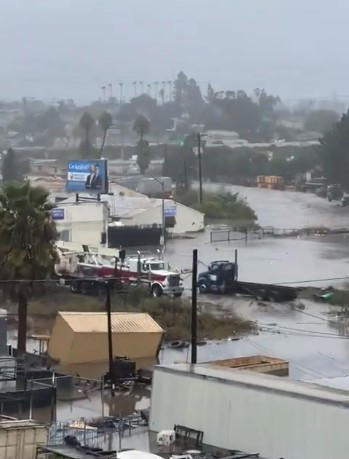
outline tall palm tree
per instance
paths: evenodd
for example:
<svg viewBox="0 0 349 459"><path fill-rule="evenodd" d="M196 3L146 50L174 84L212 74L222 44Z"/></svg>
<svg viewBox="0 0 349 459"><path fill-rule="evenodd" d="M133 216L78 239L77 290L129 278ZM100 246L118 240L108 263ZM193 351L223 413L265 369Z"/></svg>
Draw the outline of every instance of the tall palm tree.
<svg viewBox="0 0 349 459"><path fill-rule="evenodd" d="M100 116L98 120L98 124L103 131L103 137L100 151L101 155L102 156L104 148L107 132L110 127L111 127L112 123L112 116L110 113L105 111Z"/></svg>
<svg viewBox="0 0 349 459"><path fill-rule="evenodd" d="M95 120L89 112L85 112L82 116L79 121L79 126L83 132L84 136L81 141L80 148L83 157L89 157L91 152L92 155L92 146L90 140L90 134L92 129L95 124Z"/></svg>
<svg viewBox="0 0 349 459"><path fill-rule="evenodd" d="M85 140L84 138L86 144L89 143L90 132L92 128L95 123L95 121L91 114L88 112L84 112L84 113L80 119L79 124L80 128L84 131L85 136Z"/></svg>
<svg viewBox="0 0 349 459"><path fill-rule="evenodd" d="M13 297L18 303L18 353L25 353L26 349L27 319L27 310L28 300L33 288L34 280L45 279L52 273L56 259L56 253L54 245L56 238L56 227L50 216L51 205L48 201L49 192L40 187L32 187L28 181L23 184L13 183L6 184L0 192L0 273L1 279L9 281L2 284L3 289Z"/></svg>
<svg viewBox="0 0 349 459"><path fill-rule="evenodd" d="M134 132L139 136L141 143L143 140L145 135L149 132L150 128L150 123L148 119L148 118L141 114L139 115L138 115L134 122L133 127Z"/></svg>
<svg viewBox="0 0 349 459"><path fill-rule="evenodd" d="M150 123L148 119L143 115L139 115L135 120L133 125L133 129L137 134L139 136L138 149L137 162L140 168L140 173L143 175L150 163L150 153L149 146L148 142L144 140L144 136L149 132L150 128Z"/></svg>

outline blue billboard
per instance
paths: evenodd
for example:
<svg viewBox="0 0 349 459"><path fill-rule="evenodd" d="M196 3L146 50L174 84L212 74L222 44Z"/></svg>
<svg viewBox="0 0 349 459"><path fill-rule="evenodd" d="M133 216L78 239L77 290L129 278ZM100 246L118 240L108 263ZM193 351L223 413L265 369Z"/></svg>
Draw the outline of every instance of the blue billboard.
<svg viewBox="0 0 349 459"><path fill-rule="evenodd" d="M99 194L108 192L107 165L106 160L73 160L68 162L67 175L66 190L70 192L81 193Z"/></svg>
<svg viewBox="0 0 349 459"><path fill-rule="evenodd" d="M176 206L173 202L173 204L167 206L165 203L165 206L164 211L165 217L175 217L176 215Z"/></svg>

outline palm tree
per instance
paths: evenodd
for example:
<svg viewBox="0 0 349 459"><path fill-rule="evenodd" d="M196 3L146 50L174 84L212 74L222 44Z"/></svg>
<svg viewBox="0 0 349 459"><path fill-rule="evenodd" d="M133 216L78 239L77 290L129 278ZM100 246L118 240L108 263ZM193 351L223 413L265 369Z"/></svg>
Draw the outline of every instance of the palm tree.
<svg viewBox="0 0 349 459"><path fill-rule="evenodd" d="M137 134L139 136L138 149L137 162L139 166L141 175L143 175L149 165L150 161L150 153L149 146L148 142L144 140L144 136L149 132L150 128L150 123L148 119L143 115L139 115L135 120L133 125L133 129Z"/></svg>
<svg viewBox="0 0 349 459"><path fill-rule="evenodd" d="M83 130L84 134L84 138L81 140L80 149L83 157L88 157L92 151L92 146L90 142L90 134L91 130L95 123L95 121L91 114L88 112L84 112L84 113L80 119L79 123L79 127Z"/></svg>
<svg viewBox="0 0 349 459"><path fill-rule="evenodd" d="M0 192L0 275L2 280L10 281L3 283L3 289L13 297L18 303L18 353L25 353L26 349L27 319L27 309L28 299L32 291L35 280L45 279L52 273L56 259L56 253L54 245L56 238L56 227L50 216L51 205L48 201L49 192L40 187L32 187L28 181L23 184L13 183L6 184Z"/></svg>
<svg viewBox="0 0 349 459"><path fill-rule="evenodd" d="M101 155L102 156L104 148L107 132L110 127L111 127L112 123L112 117L110 113L105 111L100 116L98 120L98 123L100 127L103 131L103 137L100 151Z"/></svg>
<svg viewBox="0 0 349 459"><path fill-rule="evenodd" d="M148 118L143 115L138 115L134 122L133 127L134 132L139 136L141 142L142 141L143 141L145 134L149 133L150 127L150 123L148 119Z"/></svg>
<svg viewBox="0 0 349 459"><path fill-rule="evenodd" d="M91 114L88 112L84 112L84 113L80 119L79 124L80 128L84 131L85 135L85 144L89 143L89 140L90 132L92 128L95 123L95 121Z"/></svg>

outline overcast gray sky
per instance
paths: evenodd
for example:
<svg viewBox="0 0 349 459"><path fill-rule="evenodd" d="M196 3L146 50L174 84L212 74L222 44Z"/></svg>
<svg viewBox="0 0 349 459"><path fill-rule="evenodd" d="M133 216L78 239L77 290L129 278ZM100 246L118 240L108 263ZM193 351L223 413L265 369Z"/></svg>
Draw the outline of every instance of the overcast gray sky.
<svg viewBox="0 0 349 459"><path fill-rule="evenodd" d="M0 98L8 99L29 96L44 98L72 97L82 101L98 98L101 84L112 82L116 86L119 80L125 81L126 89L131 95L133 80L149 82L174 79L180 69L206 86L209 80L217 90L262 87L285 98L314 97L349 94L349 56L348 52L349 34L349 0L341 0L0 0L1 22L0 33L1 47Z"/></svg>

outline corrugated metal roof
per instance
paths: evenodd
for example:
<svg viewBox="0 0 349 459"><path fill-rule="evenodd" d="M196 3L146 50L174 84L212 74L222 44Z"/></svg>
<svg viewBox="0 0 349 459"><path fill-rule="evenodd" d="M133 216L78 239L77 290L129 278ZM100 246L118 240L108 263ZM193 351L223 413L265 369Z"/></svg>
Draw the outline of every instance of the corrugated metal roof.
<svg viewBox="0 0 349 459"><path fill-rule="evenodd" d="M118 333L162 333L163 329L158 324L149 314L143 313L114 312L112 315L112 331ZM107 333L107 314L103 312L58 312L58 313L74 332L81 333Z"/></svg>

